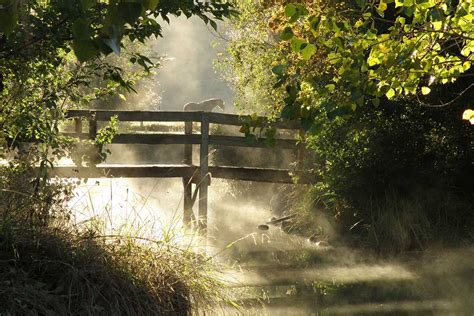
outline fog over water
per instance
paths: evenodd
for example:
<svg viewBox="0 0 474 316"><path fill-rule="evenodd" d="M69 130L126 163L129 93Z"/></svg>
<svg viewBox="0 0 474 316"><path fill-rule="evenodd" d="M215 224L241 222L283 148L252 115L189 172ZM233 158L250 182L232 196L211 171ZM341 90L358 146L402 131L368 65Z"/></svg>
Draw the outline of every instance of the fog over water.
<svg viewBox="0 0 474 316"><path fill-rule="evenodd" d="M382 311L382 307L393 310L390 315L410 315L414 312L423 311L432 304L440 310L428 315L457 315L449 310L460 305L459 310L468 314L472 305L467 298L473 293L472 278L465 278L465 271L472 271L473 249L440 255L435 251L423 258L424 266L413 260L399 261L374 259L364 253L337 246L317 247L301 236L289 236L278 227L272 227L267 231L259 231L256 226L285 210L275 210L272 202L279 191L279 185L265 184L257 185L245 182L231 184L225 180L212 179L209 189L209 254L221 253L234 260L233 272L227 274L227 280L270 287L274 281L285 282L298 277L302 289L309 284L336 288L341 283L353 284L355 291L363 292L358 284L371 285L365 289L367 298L356 313L349 298L342 298L332 306L328 314L346 315L355 314L362 315L375 314ZM151 42L157 55L166 55L166 59L154 78L161 101L160 109L166 111L181 110L186 102L197 102L211 98L222 98L226 104L226 112L235 112L232 106L232 91L215 73L212 63L217 55L211 44L216 38L199 18L172 18L169 25L163 22L163 37ZM111 230L119 230L125 221L130 221L145 234L158 236L172 227L180 231L183 206L183 185L181 179L91 179L77 190L77 197L72 202L78 221L85 220L93 215L100 215L108 221ZM120 145L112 145L108 148L113 152L107 162L126 164L141 163L180 163L182 158L182 146L166 145L155 146L141 145L136 147ZM260 255L265 251L295 251L305 251L296 255L317 258L321 260L319 265L296 270L286 270L277 266L276 271L247 271L245 266L267 263L291 265L295 262L285 262L287 257L277 258L273 255ZM250 315L308 315L314 312L313 301L307 307L304 303L252 311ZM289 286L272 287L269 291L273 291L282 297L293 299ZM385 296L378 293L388 293L386 302L374 301ZM245 251L255 251L255 259L245 255ZM395 294L399 295L399 302L388 302ZM397 314L399 306L406 306L402 313ZM237 241L233 247L226 248L231 242ZM459 267L459 271L453 271L453 267ZM311 283L313 279L321 283ZM258 293L262 295L263 287Z"/></svg>

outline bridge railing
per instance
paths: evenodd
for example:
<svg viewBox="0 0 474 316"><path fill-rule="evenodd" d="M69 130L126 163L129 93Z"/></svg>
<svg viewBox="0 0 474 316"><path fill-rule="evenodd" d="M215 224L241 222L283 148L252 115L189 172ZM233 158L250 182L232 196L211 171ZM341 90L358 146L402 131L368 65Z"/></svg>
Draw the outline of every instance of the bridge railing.
<svg viewBox="0 0 474 316"><path fill-rule="evenodd" d="M184 134L160 133L151 134L129 133L120 133L113 138L112 144L169 144L184 145L183 160L183 165L100 165L90 168L79 166L74 168L68 167L56 167L53 173L58 176L83 178L88 177L179 177L183 179L184 197L184 207L183 220L188 226L193 220L193 214L192 207L199 192L197 225L205 231L207 224L208 188L211 178L219 178L251 181L285 183L293 183L293 176L299 176L299 183L308 183L304 175L285 169L256 168L246 167L209 166L209 146L268 147L266 138L259 138L250 143L244 136L210 135L210 124L237 126L242 126L244 118L238 115L204 112L131 111L87 110L72 110L67 113L67 118L73 118L75 122L75 132L66 134L84 139L95 139L97 134L98 122L108 121L114 116L118 118L119 122L184 122ZM271 122L266 118L261 117L249 122L262 127L269 126L273 128L294 131L293 135L297 135L302 130L298 121L281 121ZM275 139L275 147L283 149L294 149L297 153L297 160L302 160L305 146L294 136L293 139ZM200 145L199 165L193 165L193 156L192 145ZM193 133L193 123L200 123L200 130L198 134ZM84 119L88 120L88 131L84 133L82 123ZM192 187L193 183L195 186L194 193Z"/></svg>

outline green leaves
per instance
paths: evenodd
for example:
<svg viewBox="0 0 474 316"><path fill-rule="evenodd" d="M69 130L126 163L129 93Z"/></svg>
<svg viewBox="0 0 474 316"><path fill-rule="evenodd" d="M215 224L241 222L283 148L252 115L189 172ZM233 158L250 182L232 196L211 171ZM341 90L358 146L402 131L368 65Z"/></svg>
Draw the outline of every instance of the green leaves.
<svg viewBox="0 0 474 316"><path fill-rule="evenodd" d="M17 25L19 17L18 10L17 1L13 0L0 0L0 33L4 33L4 34L8 35L13 32Z"/></svg>
<svg viewBox="0 0 474 316"><path fill-rule="evenodd" d="M319 25L321 21L321 17L319 16L312 16L309 20L309 24L311 29L313 32L317 32Z"/></svg>
<svg viewBox="0 0 474 316"><path fill-rule="evenodd" d="M303 49L301 49L301 55L304 60L308 60L316 53L316 49L314 45L308 43L308 44L305 45Z"/></svg>
<svg viewBox="0 0 474 316"><path fill-rule="evenodd" d="M303 6L299 4L288 4L285 8L285 15L290 18L289 22L292 23L298 20L300 17L308 14L308 10Z"/></svg>
<svg viewBox="0 0 474 316"><path fill-rule="evenodd" d="M134 51L145 47L140 44L132 46L131 56L119 59L106 59L102 57L113 52L118 54L125 43L124 39L143 42L151 36L161 36L161 21L156 18L158 13L164 17L175 14L206 16L206 21L214 27L214 19L222 19L232 14L232 5L214 1L207 2L182 0L176 1L163 1L161 6L159 0L112 0L108 1L88 0L23 1L17 0L0 0L0 100L3 116L0 112L0 140L5 137L29 139L35 139L39 141L45 157L57 157L59 150L66 146L65 138L59 135L60 123L64 117L64 112L72 107L93 106L90 102L132 91L134 82L147 74L155 65L149 58ZM111 126L99 132L96 141L100 144L110 141L113 133L114 121ZM144 69L138 69L127 64L127 59ZM77 64L72 52L82 64Z"/></svg>
<svg viewBox="0 0 474 316"><path fill-rule="evenodd" d="M118 134L118 124L119 122L117 116L112 116L109 121L108 125L98 130L97 133L95 140L95 143L99 145L103 145L111 143L114 137L114 136Z"/></svg>
<svg viewBox="0 0 474 316"><path fill-rule="evenodd" d="M280 38L283 40L290 40L294 35L291 27L290 26L286 26L283 30L280 35Z"/></svg>
<svg viewBox="0 0 474 316"><path fill-rule="evenodd" d="M291 39L291 43L290 44L291 48L293 51L298 53L302 51L308 44L305 40L295 37Z"/></svg>
<svg viewBox="0 0 474 316"><path fill-rule="evenodd" d="M142 0L143 7L147 10L154 11L157 7L159 3L159 0Z"/></svg>
<svg viewBox="0 0 474 316"><path fill-rule="evenodd" d="M72 26L72 32L74 39L83 40L91 39L94 34L94 31L91 26L91 22L88 19L84 18L80 18L75 21L74 22Z"/></svg>
<svg viewBox="0 0 474 316"><path fill-rule="evenodd" d="M92 29L90 21L84 18L79 18L74 22L72 27L73 41L72 47L76 56L80 62L84 62L98 56L99 52L97 47L92 37L94 34L94 30Z"/></svg>
<svg viewBox="0 0 474 316"><path fill-rule="evenodd" d="M141 5L143 4L132 2L122 2L118 4L118 8L117 9L120 15L123 20L131 25L135 23L141 15L143 10L146 9Z"/></svg>
<svg viewBox="0 0 474 316"><path fill-rule="evenodd" d="M126 23L133 25L138 22L141 15L148 9L155 9L159 1L145 1L141 2L131 1L124 1L119 3L112 2L107 5L107 10L105 16L102 21L101 25L92 25L91 21L85 17L81 17L74 21L72 28L73 40L73 48L76 56L80 62L86 62L98 56L102 53L106 55L112 52L116 54L120 54L121 48L121 43ZM83 8L90 8L96 4L96 0L83 0L82 3Z"/></svg>
<svg viewBox="0 0 474 316"><path fill-rule="evenodd" d="M98 51L97 47L95 45L94 41L90 40L74 40L72 44L72 47L77 58L80 62L85 62L90 60L95 57L97 57L99 52Z"/></svg>
<svg viewBox="0 0 474 316"><path fill-rule="evenodd" d="M281 76L283 75L285 70L285 66L281 64L280 64L276 66L275 65L272 69L272 72L277 75Z"/></svg>
<svg viewBox="0 0 474 316"><path fill-rule="evenodd" d="M80 0L81 4L83 10L87 10L91 8L97 4L97 0Z"/></svg>
<svg viewBox="0 0 474 316"><path fill-rule="evenodd" d="M396 99L404 95L416 94L427 95L431 92L427 78L431 78L441 84L452 82L472 67L474 50L474 4L469 0L461 0L458 5L452 6L449 2L430 0L379 0L376 4L365 1L357 1L358 6L363 10L355 23L329 9L323 12L309 8L305 11L295 4L290 4L285 7L285 16L290 18L281 35L282 40L290 41L291 50L301 56L298 61L291 60L287 64L294 64L293 76L289 75L285 80L298 83L305 82L311 83L310 94L300 95L296 97L288 95L284 102L289 106L294 103L303 102L311 104L323 104L330 118L347 115L357 107L364 106L367 100L373 100L373 105L378 106L381 98ZM377 15L382 16L393 7L403 8L384 18L392 21L393 26L381 27ZM282 116L295 117L294 107L285 107ZM305 23L293 24L305 15L309 15ZM335 97L339 99L340 105L328 107ZM451 41L457 43L457 49L446 47ZM323 62L314 59L316 52ZM333 78L329 83L326 78Z"/></svg>

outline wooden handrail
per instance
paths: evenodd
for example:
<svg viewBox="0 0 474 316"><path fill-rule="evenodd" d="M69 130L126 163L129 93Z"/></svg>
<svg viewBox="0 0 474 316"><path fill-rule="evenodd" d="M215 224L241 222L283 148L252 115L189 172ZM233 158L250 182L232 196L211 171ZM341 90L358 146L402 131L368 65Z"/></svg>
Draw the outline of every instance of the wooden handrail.
<svg viewBox="0 0 474 316"><path fill-rule="evenodd" d="M241 126L248 116L244 116L232 114L192 111L185 112L181 111L128 111L106 110L71 110L66 113L66 118L84 117L88 118L94 113L95 113L97 121L108 121L112 117L116 115L119 121L147 121L152 122L156 121L167 122L200 122L203 115L207 116L210 124L219 124L237 126ZM281 129L292 129L296 130L301 128L301 123L295 120L291 121L276 120L278 121L272 121L264 117L258 117L256 121L262 126L270 125L270 126Z"/></svg>
<svg viewBox="0 0 474 316"><path fill-rule="evenodd" d="M166 133L154 134L143 134L139 133L123 134L122 133L114 136L112 140L112 144L201 144L201 136L198 134L170 134ZM257 148L265 148L269 147L266 138L260 138L251 142L250 142L244 137L236 136L214 135L209 135L209 145L220 146L252 147ZM296 140L290 139L275 139L275 147L282 149L293 149L297 147L298 143ZM63 133L64 136L76 137L82 139L89 139L89 133Z"/></svg>

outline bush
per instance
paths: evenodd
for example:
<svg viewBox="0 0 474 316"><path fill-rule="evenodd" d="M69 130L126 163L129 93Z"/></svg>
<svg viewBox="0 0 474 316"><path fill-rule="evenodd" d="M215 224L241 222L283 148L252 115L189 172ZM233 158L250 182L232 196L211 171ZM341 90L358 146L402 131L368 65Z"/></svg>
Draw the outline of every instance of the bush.
<svg viewBox="0 0 474 316"><path fill-rule="evenodd" d="M383 103L379 108L363 107L349 118L326 123L319 133L312 133L308 140L309 147L314 153L313 167L323 181L313 191L314 196L323 197L323 203L319 202L313 207L333 210L342 233L366 242L380 249L387 248L398 251L424 247L435 240L458 241L474 237L468 233L473 224L472 213L472 194L469 184L473 159L471 129L459 119L462 109L458 106L434 109L407 102Z"/></svg>

